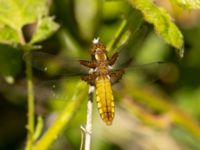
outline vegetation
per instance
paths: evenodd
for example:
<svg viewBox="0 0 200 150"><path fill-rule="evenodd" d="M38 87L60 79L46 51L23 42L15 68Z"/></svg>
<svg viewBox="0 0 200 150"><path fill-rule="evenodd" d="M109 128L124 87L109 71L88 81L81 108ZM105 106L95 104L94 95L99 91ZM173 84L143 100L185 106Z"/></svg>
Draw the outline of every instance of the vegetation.
<svg viewBox="0 0 200 150"><path fill-rule="evenodd" d="M90 53L89 49L93 39L98 37L107 47L109 56L118 51L120 55L115 68L127 67L126 73L118 83L113 85L116 109L116 114L112 126L106 126L98 114L94 96L92 123L93 123L91 148L95 150L106 149L174 149L196 149L200 149L200 128L199 123L200 111L199 77L200 71L199 46L200 30L199 26L200 18L198 10L200 6L200 0L174 0L168 1L154 0L115 0L111 1L85 0L62 0L56 1L42 0L0 0L0 93L1 102L0 145L0 149L22 149L31 150L60 149L79 149L84 142L84 135L88 134L85 128L87 112L87 102L89 95L87 95L89 86L79 78L83 68L78 63L78 59L90 59ZM158 63L162 61L167 63Z"/></svg>

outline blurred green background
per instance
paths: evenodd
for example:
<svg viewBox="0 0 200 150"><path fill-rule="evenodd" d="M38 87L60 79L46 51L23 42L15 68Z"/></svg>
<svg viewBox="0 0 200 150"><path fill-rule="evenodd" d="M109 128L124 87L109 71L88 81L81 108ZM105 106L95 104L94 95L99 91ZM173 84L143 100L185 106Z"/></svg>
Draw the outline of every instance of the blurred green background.
<svg viewBox="0 0 200 150"><path fill-rule="evenodd" d="M177 56L174 49L154 33L153 26L143 21L139 29L135 30L135 26L140 20L131 20L126 34L123 38L125 42L120 43L121 46L116 50L121 52L117 67L123 66L130 58L134 61L118 84L113 85L116 106L116 114L112 126L106 126L104 122L100 119L95 102L94 103L92 146L92 150L108 150L112 149L119 150L170 150L200 150L200 128L199 124L200 116L200 41L200 11L184 11L177 8L171 7L167 1L156 0L156 4L166 8L173 17L183 34L185 42L185 53L182 59ZM42 47L40 51L51 54L55 57L45 56L38 56L38 54L33 56L35 96L36 99L35 106L36 115L41 115L44 119L44 132L54 121L58 114L70 100L76 90L77 85L81 82L80 78L71 74L79 74L80 67L76 60L81 59L90 59L89 48L94 37L99 37L101 41L108 46L114 38L124 18L128 17L132 18L136 14L141 18L141 14L135 10L125 1L72 0L59 0L57 1L52 1L49 7L51 15L55 16L55 21L60 24L60 28L53 36L41 43ZM22 52L18 49L12 48L6 45L0 44L0 112L1 116L0 125L0 149L5 150L23 149L26 139L26 133L27 111L25 66ZM54 143L50 149L55 150L70 150L79 149L81 140L81 133L80 126L85 124L86 114L87 97L83 97L83 101L79 108L73 116L63 132ZM40 71L47 59L48 61L48 71ZM166 63L162 64L152 63L164 60ZM134 70L134 65L142 65ZM56 77L61 74L61 78ZM71 77L65 79L62 77Z"/></svg>

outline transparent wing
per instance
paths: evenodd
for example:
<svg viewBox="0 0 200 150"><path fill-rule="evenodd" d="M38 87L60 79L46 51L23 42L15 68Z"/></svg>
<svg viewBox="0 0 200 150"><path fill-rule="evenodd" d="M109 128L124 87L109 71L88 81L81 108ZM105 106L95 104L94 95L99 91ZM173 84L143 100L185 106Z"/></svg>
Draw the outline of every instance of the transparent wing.
<svg viewBox="0 0 200 150"><path fill-rule="evenodd" d="M143 76L145 80L147 80L151 82L157 81L158 80L162 78L162 76L164 76L168 71L169 63L161 61L157 61L155 62L151 62L146 64L138 65L131 65L125 69L127 72L132 73L137 72L138 74Z"/></svg>
<svg viewBox="0 0 200 150"><path fill-rule="evenodd" d="M74 92L66 92L75 89L71 86L73 82L74 84L74 88L81 79L80 76L84 75L88 73L89 69L84 67L79 64L79 59L77 58L71 58L64 56L60 54L59 55L55 55L38 51L32 51L34 52L24 54L23 59L25 60L28 55L31 55L32 59L32 65L34 69L34 78L35 76L34 84L37 95L36 97L39 99L59 99L66 100L69 95ZM68 88L66 91L62 89L66 88Z"/></svg>
<svg viewBox="0 0 200 150"><path fill-rule="evenodd" d="M122 70L124 71L123 75L126 74L135 74L140 77L151 82L157 81L159 79L166 74L167 74L169 65L169 63L163 61L159 61L151 62L144 64L135 64L132 58L128 58L126 61L124 58L123 63L119 62L113 67L117 69L113 69L116 70ZM114 78L114 80L112 80L113 83L117 81L120 79L115 80L117 79Z"/></svg>
<svg viewBox="0 0 200 150"><path fill-rule="evenodd" d="M81 79L78 77L74 77L70 76L72 77L61 78L53 80L47 80L43 81L39 80L34 80L34 89L36 94L37 92L36 98L39 99L50 100L48 99L55 100L59 100L63 101L70 100L67 98L72 96L70 95L73 94L76 86L80 81Z"/></svg>
<svg viewBox="0 0 200 150"><path fill-rule="evenodd" d="M79 59L71 58L60 54L58 55L54 55L38 51L32 51L34 52L24 54L24 59L28 56L26 55L31 55L32 59L32 66L37 69L50 75L69 76L79 76L87 73L88 71L88 69L84 67L82 67L79 63Z"/></svg>

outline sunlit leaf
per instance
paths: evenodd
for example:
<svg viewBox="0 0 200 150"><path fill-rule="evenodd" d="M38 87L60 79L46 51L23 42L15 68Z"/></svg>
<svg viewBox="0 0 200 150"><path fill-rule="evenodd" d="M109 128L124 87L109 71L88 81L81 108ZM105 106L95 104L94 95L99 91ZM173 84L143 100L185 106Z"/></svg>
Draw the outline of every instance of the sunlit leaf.
<svg viewBox="0 0 200 150"><path fill-rule="evenodd" d="M7 25L13 29L17 31L19 31L22 27L23 25L34 22L38 18L47 14L48 9L46 0L0 0L0 24L3 24Z"/></svg>
<svg viewBox="0 0 200 150"><path fill-rule="evenodd" d="M36 28L34 39L33 37L32 43L34 43L45 39L53 33L53 32L57 30L58 26L55 22L54 24L52 17L46 17L48 12L48 5L47 0L0 0L0 41L1 43L14 44L12 43L19 44L24 44L24 38L22 34L22 27L23 27L28 24L37 23L38 25L37 30Z"/></svg>
<svg viewBox="0 0 200 150"><path fill-rule="evenodd" d="M179 6L180 7L181 7L185 9L200 9L200 0L171 0L171 2Z"/></svg>
<svg viewBox="0 0 200 150"><path fill-rule="evenodd" d="M18 36L16 31L10 27L5 25L6 26L0 27L0 41L1 43L10 44L17 42L20 42L19 36Z"/></svg>
<svg viewBox="0 0 200 150"><path fill-rule="evenodd" d="M179 29L177 27L172 21L170 15L163 9L155 5L149 0L132 0L130 1L132 5L132 6L140 11L141 11L144 16L144 19L148 22L153 24L156 31L163 39L174 47L178 49L178 51L177 51L180 57L183 57L183 36Z"/></svg>
<svg viewBox="0 0 200 150"><path fill-rule="evenodd" d="M42 131L42 130L44 126L43 118L40 116L38 116L37 119L37 123L34 135L34 140L38 140L36 139L41 135Z"/></svg>

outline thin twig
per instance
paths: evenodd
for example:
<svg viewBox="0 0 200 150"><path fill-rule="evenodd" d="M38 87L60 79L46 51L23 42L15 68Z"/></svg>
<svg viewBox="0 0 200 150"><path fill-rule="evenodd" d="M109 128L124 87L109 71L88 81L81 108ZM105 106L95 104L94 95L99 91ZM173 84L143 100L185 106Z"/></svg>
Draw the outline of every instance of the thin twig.
<svg viewBox="0 0 200 150"><path fill-rule="evenodd" d="M85 150L90 150L91 146L91 142L92 128L92 110L93 100L94 86L91 86L90 84L88 92L88 97L87 112L87 118L85 130Z"/></svg>

